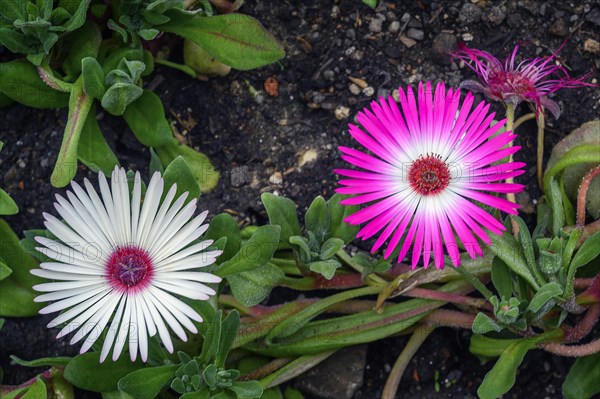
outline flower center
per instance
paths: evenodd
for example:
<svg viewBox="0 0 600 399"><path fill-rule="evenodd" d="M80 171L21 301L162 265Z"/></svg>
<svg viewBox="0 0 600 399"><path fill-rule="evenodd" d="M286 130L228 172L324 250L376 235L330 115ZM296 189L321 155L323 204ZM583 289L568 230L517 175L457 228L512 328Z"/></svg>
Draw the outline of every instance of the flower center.
<svg viewBox="0 0 600 399"><path fill-rule="evenodd" d="M440 155L429 155L425 156L421 156L415 161L411 165L408 172L408 181L411 187L421 195L432 195L437 194L448 186L450 179L450 171L446 163L442 161Z"/></svg>
<svg viewBox="0 0 600 399"><path fill-rule="evenodd" d="M499 71L490 73L490 81L496 90L493 90L503 98L502 94L506 95L508 94L527 95L535 92L536 90L534 82L527 76L521 72L517 71Z"/></svg>
<svg viewBox="0 0 600 399"><path fill-rule="evenodd" d="M122 247L118 247L110 256L106 266L109 278L112 284L126 289L137 286L145 280L152 272L152 262L148 253L140 248L133 246L126 246Z"/></svg>

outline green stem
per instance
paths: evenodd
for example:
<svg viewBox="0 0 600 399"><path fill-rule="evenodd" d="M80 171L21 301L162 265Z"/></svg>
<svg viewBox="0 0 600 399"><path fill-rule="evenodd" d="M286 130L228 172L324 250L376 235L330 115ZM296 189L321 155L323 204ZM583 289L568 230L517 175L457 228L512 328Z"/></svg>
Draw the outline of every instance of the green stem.
<svg viewBox="0 0 600 399"><path fill-rule="evenodd" d="M351 257L344 249L340 249L336 254L345 264L352 268L360 273L364 273L364 266L357 264L353 261ZM387 286L388 282L379 276L375 274L369 274L366 278L366 283L370 285Z"/></svg>
<svg viewBox="0 0 600 399"><path fill-rule="evenodd" d="M458 267L454 269L463 276L465 280L466 280L474 287L487 299L492 298L493 294L477 277L472 274L465 268L461 267Z"/></svg>
<svg viewBox="0 0 600 399"><path fill-rule="evenodd" d="M395 398L402 376L410 361L429 335L435 330L435 327L423 326L419 326L414 331L406 345L397 359L386 381L381 397L382 399Z"/></svg>
<svg viewBox="0 0 600 399"><path fill-rule="evenodd" d="M529 120L535 119L536 117L535 111L522 116L516 120L513 127L513 131L515 131L520 125Z"/></svg>
<svg viewBox="0 0 600 399"><path fill-rule="evenodd" d="M506 103L506 131L514 131L514 105L510 103ZM516 197L514 193L507 193L506 196L508 201L516 204ZM518 233L519 229L518 225L515 221L511 221L513 229L513 233L516 237ZM513 176L506 179L506 184L513 184L514 182ZM514 162L512 153L509 157L508 163ZM509 148L513 146L512 140L508 145Z"/></svg>
<svg viewBox="0 0 600 399"><path fill-rule="evenodd" d="M186 65L182 64L175 63L167 60L156 58L155 59L155 63L169 67L180 71L187 74L193 78L197 78L196 72L190 67Z"/></svg>
<svg viewBox="0 0 600 399"><path fill-rule="evenodd" d="M344 301L358 297L363 296L376 294L380 291L381 287L372 287L368 286L341 292L320 300L288 318L271 330L264 340L268 345L277 337L286 337L297 331L312 319L332 306Z"/></svg>
<svg viewBox="0 0 600 399"><path fill-rule="evenodd" d="M537 118L538 133L537 138L537 175L538 185L541 189L543 186L543 166L544 144L545 122L544 114L543 109L538 113Z"/></svg>
<svg viewBox="0 0 600 399"><path fill-rule="evenodd" d="M265 390L266 389L271 388L288 381L305 372L323 361L333 354L336 350L332 350L314 355L309 355L301 356L286 365L280 369L264 378L259 381Z"/></svg>

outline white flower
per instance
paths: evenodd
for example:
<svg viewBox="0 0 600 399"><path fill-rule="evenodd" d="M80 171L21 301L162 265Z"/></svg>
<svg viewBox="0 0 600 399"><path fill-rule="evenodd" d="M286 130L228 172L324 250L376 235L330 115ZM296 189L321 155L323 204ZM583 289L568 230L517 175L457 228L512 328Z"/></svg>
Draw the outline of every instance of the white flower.
<svg viewBox="0 0 600 399"><path fill-rule="evenodd" d="M56 301L41 310L42 314L64 311L48 324L49 328L67 323L56 338L75 332L71 345L86 337L80 352L85 353L100 336L105 327L111 322L101 351L100 362L104 361L113 347L113 360L118 359L128 338L131 361L135 360L139 351L142 360L146 362L148 354L148 338L158 333L168 352L174 352L168 327L184 342L187 338L183 326L193 333L198 333L192 321L202 322L202 318L196 311L176 297L181 296L197 300L205 300L216 293L213 289L201 283L216 283L221 281L220 276L191 270L211 265L222 251L201 252L213 243L212 239L195 243L209 226L203 223L207 215L206 211L193 218L197 202L195 198L184 206L187 192L173 202L176 192L176 185L172 186L162 200L165 182L158 171L151 179L142 204L140 174L136 173L131 199L125 169L114 168L110 187L104 175L99 173L100 197L88 180L84 180L85 190L75 182L70 183L74 192L67 191L67 199L57 194L56 210L63 220L44 212L46 228L59 240L36 236L36 240L42 246L36 249L54 261L41 263L40 268L32 271L35 275L57 281L36 285L33 289L47 293L35 298L36 302Z"/></svg>

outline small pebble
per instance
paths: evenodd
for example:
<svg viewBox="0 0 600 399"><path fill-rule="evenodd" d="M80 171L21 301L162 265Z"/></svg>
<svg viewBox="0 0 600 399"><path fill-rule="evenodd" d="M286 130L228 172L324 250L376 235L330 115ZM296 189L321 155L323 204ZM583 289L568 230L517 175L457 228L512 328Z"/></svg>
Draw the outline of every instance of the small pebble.
<svg viewBox="0 0 600 399"><path fill-rule="evenodd" d="M418 43L414 40L404 35L401 35L399 39L404 45L405 47L410 48L417 44Z"/></svg>
<svg viewBox="0 0 600 399"><path fill-rule="evenodd" d="M348 29L345 34L348 39L352 40L352 41L356 39L356 33L354 29Z"/></svg>
<svg viewBox="0 0 600 399"><path fill-rule="evenodd" d="M445 65L450 65L452 61L449 54L456 50L458 40L453 34L445 32L441 32L433 39L432 48L432 57L434 61L440 64Z"/></svg>
<svg viewBox="0 0 600 399"><path fill-rule="evenodd" d="M369 97L373 96L375 92L374 88L370 86L368 86L362 90L363 94Z"/></svg>
<svg viewBox="0 0 600 399"><path fill-rule="evenodd" d="M300 154L298 162L298 166L301 167L307 164L314 162L318 159L318 153L314 148L313 150L312 148L307 150Z"/></svg>
<svg viewBox="0 0 600 399"><path fill-rule="evenodd" d="M335 75L334 71L330 70L326 70L324 71L323 72L323 77L328 80L334 80L335 76Z"/></svg>
<svg viewBox="0 0 600 399"><path fill-rule="evenodd" d="M400 22L398 21L394 21L389 25L388 30L388 31L394 33L399 31L400 27Z"/></svg>
<svg viewBox="0 0 600 399"><path fill-rule="evenodd" d="M584 46L583 44L584 51L596 54L600 53L600 43L593 39L589 38L584 41Z"/></svg>
<svg viewBox="0 0 600 399"><path fill-rule="evenodd" d="M468 32L461 35L463 41L468 42L473 40L474 38L472 34Z"/></svg>
<svg viewBox="0 0 600 399"><path fill-rule="evenodd" d="M497 26L501 24L504 20L506 18L506 14L502 7L498 6L491 6L487 11L485 15L487 21L493 26Z"/></svg>
<svg viewBox="0 0 600 399"><path fill-rule="evenodd" d="M408 37L413 39L419 41L424 39L424 32L421 30L413 28L411 28L407 31L407 35Z"/></svg>
<svg viewBox="0 0 600 399"><path fill-rule="evenodd" d="M369 30L374 33L379 33L383 30L382 29L383 20L382 20L378 18L372 18L369 24Z"/></svg>
<svg viewBox="0 0 600 399"><path fill-rule="evenodd" d="M407 24L410 20L411 19L411 15L408 13L404 13L401 18L400 20L403 24Z"/></svg>
<svg viewBox="0 0 600 399"><path fill-rule="evenodd" d="M473 24L478 22L481 20L482 12L480 8L476 5L471 3L464 3L461 9L459 16L459 20L465 24Z"/></svg>
<svg viewBox="0 0 600 399"><path fill-rule="evenodd" d="M336 119L341 120L346 119L348 118L350 114L350 110L347 106L340 105L335 109L334 114L336 118Z"/></svg>
<svg viewBox="0 0 600 399"><path fill-rule="evenodd" d="M272 184L277 185L281 185L283 182L283 176L281 172L274 172L269 178L269 182Z"/></svg>
<svg viewBox="0 0 600 399"><path fill-rule="evenodd" d="M567 34L568 30L567 25L564 19L560 18L556 20L555 20L550 27L550 30L549 30L551 34L559 37L563 37Z"/></svg>
<svg viewBox="0 0 600 399"><path fill-rule="evenodd" d="M360 87L356 84L355 83L351 83L349 86L349 88L350 92L354 95L359 95L361 91Z"/></svg>

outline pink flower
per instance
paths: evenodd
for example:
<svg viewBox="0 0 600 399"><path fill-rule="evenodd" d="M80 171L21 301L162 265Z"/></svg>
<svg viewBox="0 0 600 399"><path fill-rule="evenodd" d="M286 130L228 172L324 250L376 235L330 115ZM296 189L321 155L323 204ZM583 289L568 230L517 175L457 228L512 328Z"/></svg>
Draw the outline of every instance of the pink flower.
<svg viewBox="0 0 600 399"><path fill-rule="evenodd" d="M472 109L474 97L468 92L461 106L460 91L446 90L443 83L438 83L433 94L429 81L425 86L419 84L417 99L409 86L406 92L399 88L400 109L391 97L371 104L372 111L365 109L356 117L365 130L351 124L349 133L372 154L341 146L342 159L362 170L340 169L335 172L349 178L338 182L343 186L336 192L355 195L343 201L344 205L369 204L344 220L352 225L365 224L356 236L366 240L380 233L372 249L373 253L388 242L384 255L387 259L401 243L398 261L402 261L412 245L412 267L416 267L422 255L424 267L428 266L432 251L436 267L444 268L444 245L453 265L458 266L460 262L459 249L455 234L472 258L483 253L477 238L489 245L490 241L483 227L499 235L505 229L499 221L472 201L513 214L517 213L518 205L489 193L515 193L522 190L522 185L502 182L508 178L522 174L525 163L514 162L491 165L518 151L519 147L502 148L516 137L512 132L501 132L505 120L490 126L495 113L488 113L489 106L482 102Z"/></svg>
<svg viewBox="0 0 600 399"><path fill-rule="evenodd" d="M484 51L469 48L463 45L453 56L462 60L477 74L479 81L468 80L461 83L460 87L465 89L483 93L490 99L516 105L523 101L532 103L536 105L536 112L540 112L543 107L549 110L557 119L560 115L560 107L556 102L548 98L548 95L564 88L595 87L596 85L582 81L590 75L588 74L579 79L572 79L565 68L553 63L558 53L566 43L566 42L550 56L526 59L517 64L515 60L519 45L515 47L511 55L507 57L503 64L494 56Z"/></svg>

